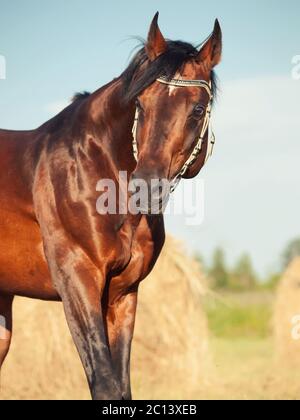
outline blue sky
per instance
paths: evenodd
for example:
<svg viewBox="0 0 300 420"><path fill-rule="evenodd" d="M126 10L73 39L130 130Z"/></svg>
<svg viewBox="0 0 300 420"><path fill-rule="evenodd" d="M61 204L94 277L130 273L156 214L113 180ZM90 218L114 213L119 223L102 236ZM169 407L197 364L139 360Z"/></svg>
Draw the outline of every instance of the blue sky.
<svg viewBox="0 0 300 420"><path fill-rule="evenodd" d="M282 2L278 0L244 1L232 0L226 1L216 0L212 2L196 1L183 2L175 0L153 1L149 2L144 0L135 1L65 0L42 1L38 0L0 0L0 53L7 58L7 82L1 84L0 104L1 108L0 123L5 126L20 128L32 127L48 117L42 112L45 102L53 102L72 96L74 91L82 89L95 89L121 72L128 61L128 55L136 43L125 39L133 35L146 36L150 21L156 11L160 10L160 24L165 36L171 39L182 39L197 43L201 42L210 33L215 18L219 17L224 33L224 61L219 70L221 81L273 74L286 74L289 70L291 56L296 54L300 47L300 6L297 0ZM26 109L24 109L21 97L26 101Z"/></svg>
<svg viewBox="0 0 300 420"><path fill-rule="evenodd" d="M223 244L231 262L243 251L250 252L259 271L263 273L276 267L281 249L292 236L300 235L299 212L300 208L298 163L300 154L299 137L299 104L300 83L291 79L291 61L293 56L300 54L300 2L295 0L225 1L146 1L54 0L50 1L28 0L0 0L0 54L7 58L7 80L0 80L0 127L18 129L34 128L49 118L77 91L96 89L119 74L128 62L129 53L136 44L129 37L133 35L146 36L151 19L156 11L160 10L160 26L165 36L171 39L181 39L198 44L211 32L215 18L219 17L224 33L224 60L218 71L221 82L221 95L214 116L218 142L215 156L203 173L206 185L206 222L198 229L189 228L173 220L167 219L168 228L190 243L191 248L198 250L208 257L215 245Z"/></svg>

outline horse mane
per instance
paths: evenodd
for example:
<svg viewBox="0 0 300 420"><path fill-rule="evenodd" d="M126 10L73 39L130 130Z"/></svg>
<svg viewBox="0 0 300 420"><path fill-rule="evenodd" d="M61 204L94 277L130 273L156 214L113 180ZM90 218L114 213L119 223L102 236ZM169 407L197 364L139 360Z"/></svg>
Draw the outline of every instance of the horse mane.
<svg viewBox="0 0 300 420"><path fill-rule="evenodd" d="M149 63L140 76L136 77L140 68L148 59L145 47L145 42L143 42L142 47L135 55L129 65L121 75L124 87L125 100L129 101L135 98L144 90L152 84L159 77L163 76L170 80L174 77L177 72L181 70L184 64L198 55L199 51L198 49L189 43L181 41L173 41L167 40L167 50L155 60ZM217 93L217 79L214 71L213 70L211 75L212 91L214 98Z"/></svg>
<svg viewBox="0 0 300 420"><path fill-rule="evenodd" d="M79 92L75 93L73 97L72 98L71 102L73 103L78 101L81 100L82 100L90 96L91 94L90 92L84 91L83 92Z"/></svg>
<svg viewBox="0 0 300 420"><path fill-rule="evenodd" d="M47 127L49 129L47 130L55 131L60 129L63 125L66 118L71 118L79 108L83 100L87 98L91 95L91 93L86 91L82 91L84 92L79 92L75 93L70 102L67 106L54 116L50 119L42 124L39 128L40 129Z"/></svg>
<svg viewBox="0 0 300 420"><path fill-rule="evenodd" d="M167 50L155 60L149 63L140 75L136 77L141 67L148 59L145 47L145 42L140 39L142 46L135 55L130 63L120 77L123 83L124 91L124 100L129 101L136 98L139 94L152 84L159 77L164 76L169 80L173 78L177 72L181 70L184 64L197 56L199 52L198 48L189 43L181 41L173 41L167 40ZM80 102L91 96L90 92L84 91L75 93L69 106L67 107L51 120L52 123L58 121L65 116L67 112L73 111L77 109L76 105L80 105ZM211 77L213 98L215 99L218 91L218 86L216 74L212 70Z"/></svg>

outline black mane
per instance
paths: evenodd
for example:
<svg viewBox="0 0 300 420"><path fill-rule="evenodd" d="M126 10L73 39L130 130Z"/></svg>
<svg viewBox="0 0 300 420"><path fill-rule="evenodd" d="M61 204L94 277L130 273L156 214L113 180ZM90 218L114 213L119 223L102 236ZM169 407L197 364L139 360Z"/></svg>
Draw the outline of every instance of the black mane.
<svg viewBox="0 0 300 420"><path fill-rule="evenodd" d="M79 92L75 93L71 101L73 103L86 98L90 96L92 94L89 92L85 91L83 92Z"/></svg>
<svg viewBox="0 0 300 420"><path fill-rule="evenodd" d="M135 77L137 74L139 69L148 59L145 48L145 45L138 51L125 71L121 75L124 84L125 96L126 100L131 100L135 98L144 90L152 84L159 77L164 76L169 80L173 78L177 72L181 70L184 64L197 56L199 52L197 48L190 44L182 41L167 41L167 50L155 60L149 64L139 77ZM214 97L215 97L217 90L217 80L214 72L212 71L211 79L212 83L212 89Z"/></svg>

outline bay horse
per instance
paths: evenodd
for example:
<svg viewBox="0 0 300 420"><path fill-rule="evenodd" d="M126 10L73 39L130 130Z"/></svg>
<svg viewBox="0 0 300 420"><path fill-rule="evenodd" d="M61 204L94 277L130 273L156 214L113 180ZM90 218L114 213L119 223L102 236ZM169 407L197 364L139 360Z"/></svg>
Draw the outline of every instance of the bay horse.
<svg viewBox="0 0 300 420"><path fill-rule="evenodd" d="M67 322L84 368L92 397L96 400L131 399L130 376L130 351L133 334L139 284L152 270L163 246L165 237L163 214L153 215L149 212L99 215L95 208L98 195L95 187L100 179L116 180L120 171L128 172L131 182L142 178L149 186L153 178L172 181L196 176L204 165L209 146L208 122L212 100L216 87L213 68L221 61L222 37L220 25L216 20L213 32L200 49L181 41L167 41L158 27L158 12L151 23L148 39L121 76L93 93L77 95L74 101L60 113L37 129L30 131L0 131L0 368L8 352L12 333L12 305L14 296L53 301L62 301Z"/></svg>

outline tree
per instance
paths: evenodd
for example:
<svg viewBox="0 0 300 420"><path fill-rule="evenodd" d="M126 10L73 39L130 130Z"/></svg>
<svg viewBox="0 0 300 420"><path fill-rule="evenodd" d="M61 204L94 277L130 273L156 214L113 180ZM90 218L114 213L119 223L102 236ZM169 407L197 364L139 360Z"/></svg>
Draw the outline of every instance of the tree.
<svg viewBox="0 0 300 420"><path fill-rule="evenodd" d="M252 264L251 257L247 254L243 254L238 260L234 269L232 273L231 280L233 288L246 289L246 290L255 288L257 285L257 278Z"/></svg>
<svg viewBox="0 0 300 420"><path fill-rule="evenodd" d="M204 257L201 254L197 253L195 255L194 253L194 258L199 264L204 271L206 270L206 266Z"/></svg>
<svg viewBox="0 0 300 420"><path fill-rule="evenodd" d="M266 280L263 285L264 288L267 289L273 290L276 289L279 283L281 278L281 274L277 273L271 273Z"/></svg>
<svg viewBox="0 0 300 420"><path fill-rule="evenodd" d="M282 255L283 270L284 269L288 268L287 267L293 259L300 255L300 238L296 238L290 242L287 246Z"/></svg>
<svg viewBox="0 0 300 420"><path fill-rule="evenodd" d="M227 288L229 283L229 279L228 272L226 267L225 256L224 252L221 248L217 248L214 252L213 254L211 267L209 271L209 274L213 281L215 287L221 289Z"/></svg>

